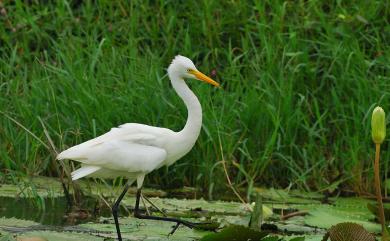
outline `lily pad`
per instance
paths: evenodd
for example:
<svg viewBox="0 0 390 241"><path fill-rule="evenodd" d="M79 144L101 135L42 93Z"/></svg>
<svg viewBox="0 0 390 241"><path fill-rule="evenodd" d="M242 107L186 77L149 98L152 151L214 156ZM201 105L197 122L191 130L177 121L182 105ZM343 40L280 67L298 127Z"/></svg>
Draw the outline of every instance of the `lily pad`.
<svg viewBox="0 0 390 241"><path fill-rule="evenodd" d="M305 218L305 224L315 227L327 229L334 225L338 223L347 222L353 222L362 225L366 229L371 232L380 233L381 229L380 225L369 221L365 218L366 214L359 213L355 212L351 212L351 210L344 210L336 209L332 207L328 206L322 206L310 212Z"/></svg>
<svg viewBox="0 0 390 241"><path fill-rule="evenodd" d="M280 230L286 233L300 235L322 234L323 235L325 234L325 230L319 229L315 227L311 227L306 225L305 222L305 218L301 216L298 216L287 220L283 222L278 221L272 223L277 226L278 230Z"/></svg>
<svg viewBox="0 0 390 241"><path fill-rule="evenodd" d="M48 241L47 239L42 237L36 236L19 236L18 238L17 236L17 241Z"/></svg>
<svg viewBox="0 0 390 241"><path fill-rule="evenodd" d="M262 241L280 241L280 237L276 236L268 236L270 237L266 237L262 239L260 240Z"/></svg>
<svg viewBox="0 0 390 241"><path fill-rule="evenodd" d="M149 198L156 206L164 210L169 211L183 211L194 210L211 212L216 213L220 213L240 215L245 215L249 214L249 210L247 210L245 206L241 203L235 202L213 201L207 201L203 199L186 199L164 198L160 198L157 197L153 198ZM131 206L135 205L135 197L126 197L122 202L126 205Z"/></svg>
<svg viewBox="0 0 390 241"><path fill-rule="evenodd" d="M36 225L39 225L39 223L33 221L20 219L14 218L9 218L1 217L0 220L0 228L3 227L24 227Z"/></svg>
<svg viewBox="0 0 390 241"><path fill-rule="evenodd" d="M90 230L80 228L72 228L54 227L44 226L32 221L13 218L6 218L2 217L4 218L0 218L0 237L8 237L4 240L28 240L34 237L38 237L45 240L68 241L73 241L80 240L78 241L97 240L104 240L99 238L95 235L89 234ZM16 235L16 239L12 238ZM78 230L80 232L74 232ZM54 230L47 230L52 229Z"/></svg>
<svg viewBox="0 0 390 241"><path fill-rule="evenodd" d="M232 225L223 229L221 232L217 233L210 234L203 237L200 241L232 241L251 240L260 240L268 235L268 233L263 231L256 231L247 227L236 225Z"/></svg>
<svg viewBox="0 0 390 241"><path fill-rule="evenodd" d="M295 190L287 191L283 189L275 189L271 188L269 189L255 188L256 192L257 192L261 195L264 200L268 200L272 203L297 204L318 204L322 203L320 201L323 197L323 195L317 193L313 193L303 192Z"/></svg>
<svg viewBox="0 0 390 241"><path fill-rule="evenodd" d="M102 241L105 239L104 238L93 235L81 233L64 232L46 231L32 231L34 232L29 232L22 234L24 235L17 236L17 240L25 240L23 239L29 240L26 238L33 237L40 237L44 239L45 240L66 241L89 241L91 240Z"/></svg>

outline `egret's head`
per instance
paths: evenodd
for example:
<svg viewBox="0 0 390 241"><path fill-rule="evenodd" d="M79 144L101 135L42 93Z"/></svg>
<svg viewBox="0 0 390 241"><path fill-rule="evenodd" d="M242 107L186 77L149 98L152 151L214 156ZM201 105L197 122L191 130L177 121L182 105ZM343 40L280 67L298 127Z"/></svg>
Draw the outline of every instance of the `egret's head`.
<svg viewBox="0 0 390 241"><path fill-rule="evenodd" d="M179 55L177 55L172 61L172 62L168 68L168 74L171 76L177 76L181 78L188 78L200 80L218 87L219 85L220 84L210 78L199 71L197 69L194 64L189 58Z"/></svg>

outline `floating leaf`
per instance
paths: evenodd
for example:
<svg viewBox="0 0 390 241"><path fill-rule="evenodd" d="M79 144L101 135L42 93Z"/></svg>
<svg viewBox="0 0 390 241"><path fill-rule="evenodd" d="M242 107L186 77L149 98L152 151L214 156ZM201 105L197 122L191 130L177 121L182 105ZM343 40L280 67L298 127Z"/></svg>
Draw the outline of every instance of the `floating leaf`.
<svg viewBox="0 0 390 241"><path fill-rule="evenodd" d="M382 233L382 239L380 240L385 241L390 241L390 238L389 227L384 226L386 227L385 228Z"/></svg>
<svg viewBox="0 0 390 241"><path fill-rule="evenodd" d="M279 237L275 236L268 236L270 237L266 237L262 239L260 240L262 241L277 241L281 240Z"/></svg>
<svg viewBox="0 0 390 241"><path fill-rule="evenodd" d="M379 221L378 214L378 208L376 204L368 203L367 206L368 210L378 218ZM385 218L386 220L390 220L390 208L386 207L384 207L384 212Z"/></svg>
<svg viewBox="0 0 390 241"><path fill-rule="evenodd" d="M374 218L374 216L368 212L366 206L369 201L360 199L353 199L342 199L336 201L335 205L324 205L320 206L309 212L309 215L305 216L305 224L314 227L322 228L327 229L338 223L351 222L359 224L369 231L379 233L381 232L381 227L379 224L368 221Z"/></svg>
<svg viewBox="0 0 390 241"><path fill-rule="evenodd" d="M218 229L220 225L220 223L218 222L212 221L210 222L200 223L195 226L194 228L197 230L201 230L214 231Z"/></svg>
<svg viewBox="0 0 390 241"><path fill-rule="evenodd" d="M210 234L203 237L200 241L231 241L252 240L260 240L266 236L268 235L268 233L263 231L256 231L247 227L243 226L236 225L232 225L223 229L221 232L217 233Z"/></svg>
<svg viewBox="0 0 390 241"><path fill-rule="evenodd" d="M47 239L46 238L38 237L19 237L15 240L20 241L47 241Z"/></svg>
<svg viewBox="0 0 390 241"><path fill-rule="evenodd" d="M298 237L294 238L289 240L290 241L304 241L305 239L305 237Z"/></svg>

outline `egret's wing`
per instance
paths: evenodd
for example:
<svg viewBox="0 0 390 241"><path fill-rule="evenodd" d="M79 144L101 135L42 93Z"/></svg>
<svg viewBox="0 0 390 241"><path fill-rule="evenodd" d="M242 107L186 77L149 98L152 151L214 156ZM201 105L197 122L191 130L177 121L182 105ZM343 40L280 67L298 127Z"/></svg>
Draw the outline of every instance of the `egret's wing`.
<svg viewBox="0 0 390 241"><path fill-rule="evenodd" d="M159 142L154 135L137 133L139 134L135 134L126 136L117 136L117 139L112 138L98 141L96 140L86 142L68 149L59 154L57 158L60 159L68 159L75 160L88 165L98 166L110 169L131 172L149 172L161 166L167 155L165 149L153 145Z"/></svg>
<svg viewBox="0 0 390 241"><path fill-rule="evenodd" d="M92 147L84 152L84 156L79 161L85 164L104 167L105 168L122 171L135 172L145 172L147 173L161 166L167 155L167 152L162 148L124 141L112 140Z"/></svg>
<svg viewBox="0 0 390 241"><path fill-rule="evenodd" d="M91 153L91 151L99 149L99 146L117 141L134 144L138 144L150 146L157 146L157 138L153 135L140 133L127 135L123 134L119 135L112 135L108 136L108 134L113 134L110 132L98 137L72 147L58 154L57 159L60 160L65 159L69 159L78 161L82 161L83 159L87 159Z"/></svg>
<svg viewBox="0 0 390 241"><path fill-rule="evenodd" d="M60 153L57 157L58 160L67 159L75 160L87 165L96 166L109 169L128 172L149 172L161 166L167 155L164 145L173 132L167 129L154 127L138 124L129 123L122 125L118 128L113 128L108 132L100 136L70 148Z"/></svg>
<svg viewBox="0 0 390 241"><path fill-rule="evenodd" d="M168 129L148 126L140 124L131 123L127 123L122 125L117 128L113 128L108 132L102 135L70 148L60 153L57 157L58 160L65 159L79 160L82 158L80 154L82 154L84 149L87 150L93 146L97 146L110 141L117 140L124 141L152 146L160 147L163 145L165 138L169 136L173 132Z"/></svg>

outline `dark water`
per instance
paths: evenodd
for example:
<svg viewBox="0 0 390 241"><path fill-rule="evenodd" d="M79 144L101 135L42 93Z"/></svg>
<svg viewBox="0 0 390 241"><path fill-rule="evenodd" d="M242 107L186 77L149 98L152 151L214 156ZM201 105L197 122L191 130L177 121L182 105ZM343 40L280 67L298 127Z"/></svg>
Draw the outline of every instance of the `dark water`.
<svg viewBox="0 0 390 241"><path fill-rule="evenodd" d="M110 211L107 207L105 210L96 210L96 203L93 199L84 201L82 209L69 208L67 204L66 198L62 197L56 198L49 198L43 199L41 204L37 204L37 200L26 198L21 198L17 199L9 197L0 197L0 217L4 217L9 218L14 217L20 219L31 220L46 225L71 225L96 220L100 216L111 216Z"/></svg>

